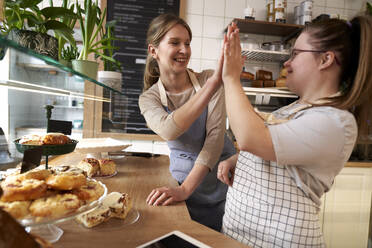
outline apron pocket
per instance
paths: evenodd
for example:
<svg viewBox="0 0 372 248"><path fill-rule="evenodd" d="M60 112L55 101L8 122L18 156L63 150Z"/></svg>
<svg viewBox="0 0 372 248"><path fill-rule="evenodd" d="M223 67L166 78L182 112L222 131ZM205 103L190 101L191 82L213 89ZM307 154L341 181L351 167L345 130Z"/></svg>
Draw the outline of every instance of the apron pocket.
<svg viewBox="0 0 372 248"><path fill-rule="evenodd" d="M192 169L194 165L196 157L192 154L186 152L180 151L172 151L170 155L170 171L172 175L177 181L182 183Z"/></svg>

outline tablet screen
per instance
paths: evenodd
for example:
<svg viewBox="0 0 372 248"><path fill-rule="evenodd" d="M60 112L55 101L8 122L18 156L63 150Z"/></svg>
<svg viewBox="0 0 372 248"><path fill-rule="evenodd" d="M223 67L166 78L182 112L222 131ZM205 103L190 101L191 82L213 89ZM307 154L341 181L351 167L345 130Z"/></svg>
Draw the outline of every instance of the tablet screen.
<svg viewBox="0 0 372 248"><path fill-rule="evenodd" d="M165 237L146 246L143 247L146 248L172 248L176 247L189 248L199 248L199 247L174 234L170 234L172 235Z"/></svg>

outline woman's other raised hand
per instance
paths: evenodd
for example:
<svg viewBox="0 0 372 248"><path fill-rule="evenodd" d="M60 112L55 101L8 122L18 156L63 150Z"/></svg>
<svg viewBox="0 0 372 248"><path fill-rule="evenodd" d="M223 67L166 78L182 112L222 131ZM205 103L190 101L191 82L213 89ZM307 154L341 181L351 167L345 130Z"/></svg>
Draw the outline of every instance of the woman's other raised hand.
<svg viewBox="0 0 372 248"><path fill-rule="evenodd" d="M234 22L228 26L227 34L224 35L224 61L223 65L222 78L224 83L233 83L240 82L240 76L244 62L244 58L241 54L241 50L239 34L239 30Z"/></svg>

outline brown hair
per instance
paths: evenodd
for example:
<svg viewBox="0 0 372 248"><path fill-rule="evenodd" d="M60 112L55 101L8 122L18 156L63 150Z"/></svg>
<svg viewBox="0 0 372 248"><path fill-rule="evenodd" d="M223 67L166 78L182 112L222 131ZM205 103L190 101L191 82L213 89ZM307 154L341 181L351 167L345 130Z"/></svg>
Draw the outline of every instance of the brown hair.
<svg viewBox="0 0 372 248"><path fill-rule="evenodd" d="M185 27L188 32L190 37L190 42L192 38L192 33L190 28L188 24L184 20L177 16L173 14L169 14L164 14L160 15L152 20L149 26L147 33L147 45L151 44L157 47L161 41L168 31L176 25L179 24ZM144 75L144 91L149 88L158 81L160 74L159 68L156 60L148 53L146 61L146 65Z"/></svg>
<svg viewBox="0 0 372 248"><path fill-rule="evenodd" d="M341 65L341 71L340 90L342 93L339 97L331 98L327 105L342 109L350 110L354 115L357 121L360 135L365 135L367 132L367 121L372 101L372 72L371 68L372 62L372 16L358 16L354 18L349 22L343 20L335 19L325 20L308 24L303 31L309 34L310 38L309 42L314 48L319 50L334 51L338 52L336 56Z"/></svg>

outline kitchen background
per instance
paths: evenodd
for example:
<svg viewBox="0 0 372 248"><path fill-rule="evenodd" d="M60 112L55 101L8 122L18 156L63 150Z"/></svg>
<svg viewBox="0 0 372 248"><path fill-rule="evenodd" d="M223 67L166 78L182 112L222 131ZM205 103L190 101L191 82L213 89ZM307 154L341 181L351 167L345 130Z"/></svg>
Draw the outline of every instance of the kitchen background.
<svg viewBox="0 0 372 248"><path fill-rule="evenodd" d="M254 9L254 16L256 20L266 20L267 14L267 0L181 0L181 14L190 25L193 33L193 38L191 43L192 54L189 67L196 71L207 69L214 69L220 52L224 28L235 18L244 18L244 9L250 7ZM75 121L75 137L81 137L81 132L83 115L82 100L63 97L48 97L44 95L39 95L23 93L17 93L13 96L11 90L8 96L0 98L0 108L1 112L11 113L9 120L12 126L31 128L45 126L45 110L39 106L50 104L55 106L53 112L52 119L69 120ZM313 18L321 14L332 14L344 19L348 19L365 10L366 0L314 0L312 10ZM83 91L83 85L69 83L64 75L51 75L49 71L42 73L33 73L32 68L24 68L23 70L9 71L13 78L22 81L26 79L35 82L54 82L58 84L65 84L67 88L71 87L80 88L74 90ZM273 73L272 79L277 79L282 64L277 62L273 63L268 62L246 61L245 70L254 74L259 68ZM264 42L279 40L278 36L247 34L242 34L242 43L260 44ZM299 5L303 0L288 0L286 10L286 23L294 23L294 7ZM12 59L12 63L37 64L39 61L19 61ZM11 139L23 135L21 127L16 134L11 130ZM162 141L160 153L169 153L166 146ZM49 0L45 0L40 4L41 8L49 6ZM61 6L62 0L53 1L54 6ZM148 142L135 141L143 148ZM7 120L3 120L4 124L0 126L6 127ZM148 150L155 151L151 144ZM6 105L13 109L4 109ZM83 4L83 0L78 1Z"/></svg>
<svg viewBox="0 0 372 248"><path fill-rule="evenodd" d="M248 7L254 8L255 14L255 20L266 20L266 14L267 10L266 5L268 1L264 0L187 0L185 4L185 19L191 27L193 34L193 38L191 43L192 55L189 67L197 71L214 68L216 64L219 55L224 28L235 18L244 18L244 9ZM321 14L337 14L344 19L349 19L365 9L366 1L358 0L314 0L312 13L313 19ZM246 70L253 73L259 68L268 70L273 72L273 79L278 78L279 66L277 63L258 63L250 62L246 64ZM286 10L287 16L287 23L294 23L294 7L300 4L303 0L288 1ZM261 43L265 41L269 41L278 40L278 37L249 34L246 42L252 42Z"/></svg>
<svg viewBox="0 0 372 248"><path fill-rule="evenodd" d="M336 179L332 190L323 197L323 203L320 215L322 227L328 247L372 247L372 222L371 205L372 172L369 163L360 163L360 165L350 165L343 169ZM243 18L243 10L248 7L255 8L255 20L266 20L266 0L181 0L183 8L180 13L190 25L193 31L192 50L192 55L189 67L197 71L215 68L220 51L223 31L228 24L235 18ZM33 126L38 127L45 125L45 110L39 107L45 104L52 104L59 107L53 110L53 118L64 120L82 120L84 110L79 99L71 99L56 96L48 98L43 95L32 93L21 93L15 94L11 91L0 91L0 112L3 116L0 120L0 125L7 134L7 127L25 127L26 131L18 128L17 133L12 129L8 142L23 135L22 132L43 133L41 129L29 129ZM76 91L83 91L82 84L74 84L68 81L66 76L61 74L51 74L50 70L40 71L27 66L27 64L37 64L39 61L25 61L21 59L11 59L12 63L19 63L10 65L0 64L0 74L10 74L12 78L22 81L31 82L47 82L49 86L52 82L59 85L65 84L67 88L76 87ZM366 1L356 0L313 0L313 18L323 13L337 15L347 20L365 9ZM161 154L169 153L166 142L154 140L123 140L123 142L133 145L126 151L137 151ZM247 70L253 73L259 68L273 72L273 78L277 79L281 63L254 62L248 61L245 66ZM260 44L267 41L279 40L279 37L248 34L241 36L245 41ZM294 7L300 4L301 0L287 1L286 15L287 23L294 23L293 13ZM73 133L73 138L81 138L81 127ZM44 0L41 7L49 6L49 0ZM53 1L55 6L59 6L61 1Z"/></svg>

